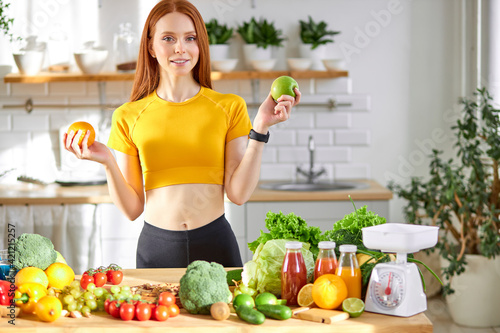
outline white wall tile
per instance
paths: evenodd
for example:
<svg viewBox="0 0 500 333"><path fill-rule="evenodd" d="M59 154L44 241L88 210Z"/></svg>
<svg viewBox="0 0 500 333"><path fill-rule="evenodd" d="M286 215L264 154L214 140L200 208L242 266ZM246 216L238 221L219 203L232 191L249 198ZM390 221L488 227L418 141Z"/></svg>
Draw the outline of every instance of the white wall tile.
<svg viewBox="0 0 500 333"><path fill-rule="evenodd" d="M44 96L48 95L48 84L44 83L38 84L27 84L19 83L17 84L12 84L11 88L11 92L12 96L26 96L26 98L32 97L35 96Z"/></svg>
<svg viewBox="0 0 500 333"><path fill-rule="evenodd" d="M307 146L309 142L309 136L313 135L313 139L316 146L321 145L333 145L333 135L332 131L326 130L322 130L312 129L310 130L297 130L297 138L298 136L297 143L299 145L303 145Z"/></svg>
<svg viewBox="0 0 500 333"><path fill-rule="evenodd" d="M11 116L9 115L1 114L0 117L0 131L7 131L11 130Z"/></svg>
<svg viewBox="0 0 500 333"><path fill-rule="evenodd" d="M352 129L350 130L336 130L334 136L335 134L335 145L346 145L350 146L355 145L370 145L371 132L367 129Z"/></svg>
<svg viewBox="0 0 500 333"><path fill-rule="evenodd" d="M298 163L307 162L309 159L309 153L307 148L305 147L281 147L278 151L278 162L283 163Z"/></svg>
<svg viewBox="0 0 500 333"><path fill-rule="evenodd" d="M314 94L350 94L352 91L352 82L351 78L345 77L339 77L341 78L329 79L315 79L315 89Z"/></svg>
<svg viewBox="0 0 500 333"><path fill-rule="evenodd" d="M334 168L334 177L336 180L345 179L368 179L371 177L370 168L370 164L336 164Z"/></svg>
<svg viewBox="0 0 500 333"><path fill-rule="evenodd" d="M319 112L315 113L316 128L329 128L333 129L338 128L351 128L352 118L349 113L333 111L334 112Z"/></svg>
<svg viewBox="0 0 500 333"><path fill-rule="evenodd" d="M337 95L333 97L333 98L337 105L335 109L337 111L369 111L371 108L371 100L370 96L366 95Z"/></svg>
<svg viewBox="0 0 500 333"><path fill-rule="evenodd" d="M295 178L295 172L296 166L293 164L265 164L263 163L261 167L260 179L265 180L287 180Z"/></svg>
<svg viewBox="0 0 500 333"><path fill-rule="evenodd" d="M29 114L25 115L13 115L13 131L47 131L50 129L49 122L49 115L34 115Z"/></svg>
<svg viewBox="0 0 500 333"><path fill-rule="evenodd" d="M78 96L83 96L87 94L87 86L85 82L54 82L49 84L48 88L49 90L49 95L54 96L67 96L71 95Z"/></svg>
<svg viewBox="0 0 500 333"><path fill-rule="evenodd" d="M281 130L277 128L275 130L275 126L274 126L269 130L270 132L270 137L269 141L267 145L272 146L295 145L296 143L296 132L293 130Z"/></svg>
<svg viewBox="0 0 500 333"><path fill-rule="evenodd" d="M316 162L321 163L343 162L347 162L351 161L351 151L350 147L316 147L315 158Z"/></svg>
<svg viewBox="0 0 500 333"><path fill-rule="evenodd" d="M262 163L276 163L277 161L277 148L270 146L266 145L263 151L262 159Z"/></svg>
<svg viewBox="0 0 500 333"><path fill-rule="evenodd" d="M313 128L314 126L314 114L312 113L302 113L296 112L291 114L290 118L285 122L275 125L276 128L299 129L300 128Z"/></svg>
<svg viewBox="0 0 500 333"><path fill-rule="evenodd" d="M0 77L0 96L5 97L10 95L11 89L11 85L9 84L4 83L2 79Z"/></svg>
<svg viewBox="0 0 500 333"><path fill-rule="evenodd" d="M24 172L26 164L27 156L27 149L29 141L29 133L25 132L0 132L0 165L2 165L2 168L9 167L13 167L19 169L20 172Z"/></svg>

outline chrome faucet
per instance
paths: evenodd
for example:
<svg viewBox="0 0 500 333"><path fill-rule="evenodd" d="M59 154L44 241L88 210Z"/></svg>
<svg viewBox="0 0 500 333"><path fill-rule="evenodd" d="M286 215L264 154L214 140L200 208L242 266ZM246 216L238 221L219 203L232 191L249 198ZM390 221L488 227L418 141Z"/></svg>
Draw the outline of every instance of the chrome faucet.
<svg viewBox="0 0 500 333"><path fill-rule="evenodd" d="M326 172L327 171L323 168L322 168L318 171L314 172L314 161L315 145L314 140L312 135L309 136L308 147L310 157L309 166L309 171L305 171L303 170L299 167L297 167L296 172L306 177L307 177L307 183L314 183L315 179Z"/></svg>

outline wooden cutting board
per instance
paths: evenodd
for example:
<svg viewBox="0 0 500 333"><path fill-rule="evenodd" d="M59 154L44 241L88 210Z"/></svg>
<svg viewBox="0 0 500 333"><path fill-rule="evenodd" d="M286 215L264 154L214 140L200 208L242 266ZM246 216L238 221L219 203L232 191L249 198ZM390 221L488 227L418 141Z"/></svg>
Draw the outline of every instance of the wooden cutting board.
<svg viewBox="0 0 500 333"><path fill-rule="evenodd" d="M293 310L292 313L293 318L312 321L321 323L330 324L349 318L349 314L343 311L331 310L316 308L301 307Z"/></svg>

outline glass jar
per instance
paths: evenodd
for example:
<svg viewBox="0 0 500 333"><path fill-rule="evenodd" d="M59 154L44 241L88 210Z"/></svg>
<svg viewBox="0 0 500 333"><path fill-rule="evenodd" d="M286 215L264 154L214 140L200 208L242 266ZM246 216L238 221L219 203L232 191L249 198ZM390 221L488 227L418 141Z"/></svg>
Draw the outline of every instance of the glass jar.
<svg viewBox="0 0 500 333"><path fill-rule="evenodd" d="M121 23L119 26L119 33L114 35L114 55L116 67L117 71L133 71L136 69L137 61L139 50L139 40L137 36L132 32L130 23Z"/></svg>
<svg viewBox="0 0 500 333"><path fill-rule="evenodd" d="M343 279L347 286L348 292L348 298L353 297L357 298L361 298L362 280L361 271L356 257L357 245L342 245L339 247L340 255L336 271L336 275L340 276Z"/></svg>
<svg viewBox="0 0 500 333"><path fill-rule="evenodd" d="M8 251L7 249L5 250L0 250L0 280L6 280L9 276L9 272L11 267L8 256Z"/></svg>
<svg viewBox="0 0 500 333"><path fill-rule="evenodd" d="M317 259L315 264L314 275L315 280L322 275L327 274L336 274L337 260L335 252L335 246L336 246L335 242L329 241L323 241L318 244L319 251Z"/></svg>
<svg viewBox="0 0 500 333"><path fill-rule="evenodd" d="M281 273L281 292L282 290L281 298L287 300L287 305L297 305L297 297L300 290L307 282L307 271L304 259L302 253L302 242L293 241L291 242L287 242L285 246L286 250Z"/></svg>

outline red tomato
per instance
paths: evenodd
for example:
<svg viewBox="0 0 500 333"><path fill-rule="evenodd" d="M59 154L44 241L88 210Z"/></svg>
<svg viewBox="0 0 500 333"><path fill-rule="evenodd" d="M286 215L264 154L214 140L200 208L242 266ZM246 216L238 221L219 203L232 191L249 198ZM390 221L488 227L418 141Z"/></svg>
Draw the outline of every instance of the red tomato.
<svg viewBox="0 0 500 333"><path fill-rule="evenodd" d="M98 272L93 275L94 279L94 283L96 286L97 287L101 287L105 285L107 281L106 273Z"/></svg>
<svg viewBox="0 0 500 333"><path fill-rule="evenodd" d="M146 321L150 319L152 314L150 305L146 303L138 302L135 308L135 317L140 321Z"/></svg>
<svg viewBox="0 0 500 333"><path fill-rule="evenodd" d="M80 281L80 284L83 290L87 289L88 284L90 283L94 283L94 278L95 277L84 274L83 274Z"/></svg>
<svg viewBox="0 0 500 333"><path fill-rule="evenodd" d="M168 316L171 317L177 317L175 316L179 315L180 311L179 307L175 304L173 304L167 307L168 312Z"/></svg>
<svg viewBox="0 0 500 333"><path fill-rule="evenodd" d="M117 285L121 283L123 279L123 272L119 270L110 270L106 272L108 282L114 285Z"/></svg>
<svg viewBox="0 0 500 333"><path fill-rule="evenodd" d="M119 314L120 312L120 318L125 321L128 321L133 319L135 315L135 307L134 305L130 303L125 302L121 304L120 307Z"/></svg>
<svg viewBox="0 0 500 333"><path fill-rule="evenodd" d="M158 298L158 304L167 306L167 307L172 305L175 304L175 297L172 293L168 292L161 292Z"/></svg>
<svg viewBox="0 0 500 333"><path fill-rule="evenodd" d="M153 303L149 303L148 305L150 306L151 312L151 318L149 319L154 320L156 319L155 314L155 312L157 305Z"/></svg>
<svg viewBox="0 0 500 333"><path fill-rule="evenodd" d="M110 302L108 310L109 310L109 314L116 318L120 318L120 307L118 301L114 300L115 301Z"/></svg>
<svg viewBox="0 0 500 333"><path fill-rule="evenodd" d="M104 303L104 308L105 312L109 314L109 306L112 301L110 299L106 299Z"/></svg>
<svg viewBox="0 0 500 333"><path fill-rule="evenodd" d="M155 307L154 312L154 319L156 319L158 321L164 321L168 319L169 315L168 309L167 306L163 305L159 305Z"/></svg>

